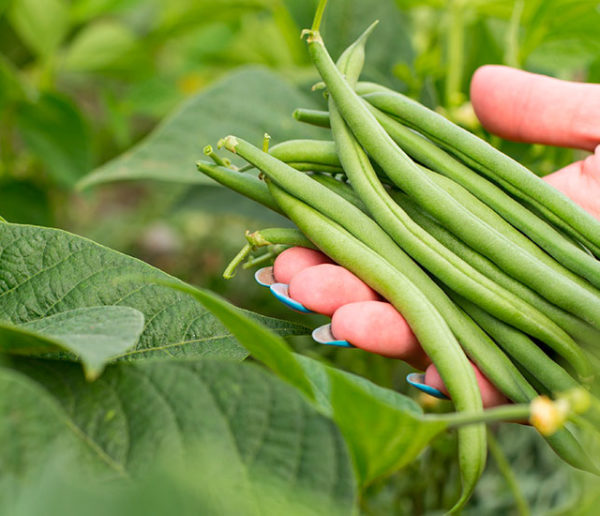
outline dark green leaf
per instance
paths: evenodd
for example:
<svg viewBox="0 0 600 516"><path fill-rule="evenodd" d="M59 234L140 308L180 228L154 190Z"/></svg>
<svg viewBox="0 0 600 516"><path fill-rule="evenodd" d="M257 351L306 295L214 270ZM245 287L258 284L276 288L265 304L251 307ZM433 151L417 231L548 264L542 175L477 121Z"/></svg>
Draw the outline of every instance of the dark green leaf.
<svg viewBox="0 0 600 516"><path fill-rule="evenodd" d="M126 358L139 358L151 356L185 356L190 357L215 356L232 359L244 359L246 352L223 325L198 302L186 295L149 283L156 280L177 281L143 262L106 248L85 239L58 230L4 223L0 228L0 319L18 325L58 313L80 308L108 305L130 306L143 313L146 321L144 330L135 349L123 354ZM306 333L306 328L296 324L244 312L282 335Z"/></svg>
<svg viewBox="0 0 600 516"><path fill-rule="evenodd" d="M43 467L56 461L67 462L73 476L78 475L97 490L101 479L127 480L122 487L136 486L137 479L170 468L189 473L180 477L181 491L196 494L200 507L213 508L208 514L351 514L354 506L354 479L347 449L339 432L330 420L319 414L290 387L253 365L205 361L151 361L110 366L99 380L91 384L84 381L76 365L63 362L50 363L21 359L0 371L0 390L12 394L0 398L0 482L16 477L22 483L35 476ZM178 493L161 491L166 500L176 501ZM129 514L117 506L118 514ZM76 490L76 502L82 494Z"/></svg>

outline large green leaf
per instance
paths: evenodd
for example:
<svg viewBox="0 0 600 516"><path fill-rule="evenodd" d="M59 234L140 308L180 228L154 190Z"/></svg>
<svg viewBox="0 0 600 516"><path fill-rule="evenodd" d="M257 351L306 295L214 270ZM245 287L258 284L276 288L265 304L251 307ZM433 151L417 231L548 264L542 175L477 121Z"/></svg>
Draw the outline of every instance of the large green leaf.
<svg viewBox="0 0 600 516"><path fill-rule="evenodd" d="M243 359L247 353L217 319L198 302L188 296L149 282L154 281L177 281L166 274L140 261L63 231L24 225L2 224L0 228L0 319L18 325L65 311L87 307L108 305L133 307L145 315L145 326L136 347L120 356L131 358L155 356L185 356L189 357L216 356L233 359ZM282 335L306 333L304 326L245 312Z"/></svg>
<svg viewBox="0 0 600 516"><path fill-rule="evenodd" d="M293 109L300 106L317 107L315 96L306 95L277 75L262 68L249 68L233 73L186 102L170 117L136 147L97 169L78 184L82 188L106 182L122 180L149 179L189 183L206 183L211 181L195 169L195 162L203 157L202 150L205 144L215 145L220 138L228 134L235 133L251 141L260 142L265 132L271 134L274 142L292 138L308 138L326 134L324 130L296 122L292 116Z"/></svg>
<svg viewBox="0 0 600 516"><path fill-rule="evenodd" d="M115 357L121 355L135 346L144 327L144 315L136 309L123 306L100 306L70 310L32 321L21 326L0 322L0 351L24 355L36 355L64 351L75 354L82 362L88 379L92 380L97 378L106 364Z"/></svg>
<svg viewBox="0 0 600 516"><path fill-rule="evenodd" d="M109 366L98 382L86 383L75 364L20 359L0 370L0 390L11 395L0 397L0 485L10 485L11 478L25 485L45 467L57 461L67 462L73 476L78 475L92 488L102 489L101 480L128 479L124 487L134 485L138 478L162 469L187 467L191 473L182 479L181 490L196 494L205 507L212 505L212 514L350 514L355 500L354 478L348 453L340 433L329 419L319 414L291 388L254 365L214 361L147 361ZM176 500L177 492L163 492L162 496ZM201 505L195 508L202 514Z"/></svg>
<svg viewBox="0 0 600 516"><path fill-rule="evenodd" d="M253 356L269 366L278 376L297 388L313 401L316 407L335 421L346 439L352 454L360 484L365 485L382 476L390 474L414 460L436 436L447 428L446 422L425 417L420 407L411 399L393 391L379 387L365 379L322 364L314 360L294 354L284 340L232 309L230 305L208 291L171 283L172 287L188 293L202 303L225 324Z"/></svg>

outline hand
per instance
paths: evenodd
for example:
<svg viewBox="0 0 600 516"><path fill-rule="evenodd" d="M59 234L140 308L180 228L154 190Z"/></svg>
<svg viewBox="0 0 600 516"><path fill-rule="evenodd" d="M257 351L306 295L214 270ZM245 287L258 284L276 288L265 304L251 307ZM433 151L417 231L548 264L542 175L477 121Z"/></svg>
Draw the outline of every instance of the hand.
<svg viewBox="0 0 600 516"><path fill-rule="evenodd" d="M596 153L550 175L544 179L600 219L600 85L566 82L501 66L484 66L474 74L471 85L471 100L477 116L488 130L510 140L540 143L591 150ZM361 349L405 361L417 369L426 370L425 383L448 394L439 375L400 313L358 278L344 268L334 264L323 253L302 248L292 248L282 253L274 263L274 276L277 281L289 284L289 296L312 310L332 317L332 332L337 339L346 340ZM485 408L508 402L506 398L493 386L473 364Z"/></svg>

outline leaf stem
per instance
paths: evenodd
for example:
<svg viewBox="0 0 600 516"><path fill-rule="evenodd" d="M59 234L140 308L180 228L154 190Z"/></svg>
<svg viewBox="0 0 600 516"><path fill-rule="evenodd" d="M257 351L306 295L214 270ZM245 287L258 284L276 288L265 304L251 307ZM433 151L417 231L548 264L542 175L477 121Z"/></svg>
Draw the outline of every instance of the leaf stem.
<svg viewBox="0 0 600 516"><path fill-rule="evenodd" d="M501 447L496 438L491 431L488 430L488 445L490 452L494 459L502 476L503 476L514 498L517 511L520 516L529 516L531 513L528 503L523 494L519 486L513 470L512 469Z"/></svg>
<svg viewBox="0 0 600 516"><path fill-rule="evenodd" d="M327 2L327 0L320 0L319 4L318 4L317 8L311 29L312 31L319 32L322 19Z"/></svg>
<svg viewBox="0 0 600 516"><path fill-rule="evenodd" d="M480 423L489 423L501 421L527 421L530 416L530 404L508 404L488 409L482 412L454 412L446 414L438 414L424 416L430 420L440 420L446 422L450 428L455 428Z"/></svg>
<svg viewBox="0 0 600 516"><path fill-rule="evenodd" d="M235 275L236 268L240 265L240 263L248 257L253 248L251 244L247 243L244 246L231 261L223 273L223 278L228 279L232 279Z"/></svg>

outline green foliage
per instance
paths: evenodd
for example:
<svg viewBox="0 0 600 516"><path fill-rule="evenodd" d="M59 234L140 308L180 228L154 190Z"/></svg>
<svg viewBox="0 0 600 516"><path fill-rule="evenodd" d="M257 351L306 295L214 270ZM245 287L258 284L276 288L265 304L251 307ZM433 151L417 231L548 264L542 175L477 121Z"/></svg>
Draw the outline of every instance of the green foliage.
<svg viewBox="0 0 600 516"><path fill-rule="evenodd" d="M47 354L61 350L73 353L82 361L88 379L93 380L100 374L106 363L117 356L122 355L136 344L144 326L144 317L142 313L129 307L113 306L101 306L81 308L57 313L47 317L33 320L21 326L16 326L0 322L0 351L24 355Z"/></svg>
<svg viewBox="0 0 600 516"><path fill-rule="evenodd" d="M227 330L198 302L171 289L151 284L157 281L174 281L169 276L137 260L98 245L88 240L57 230L5 223L0 230L0 266L1 276L0 319L19 326L62 312L95 306L127 306L142 312L145 318L144 328L134 349L120 354L128 358L165 357L195 357L214 356L237 360L244 359L246 353ZM305 333L305 327L255 314L256 318L285 335Z"/></svg>
<svg viewBox="0 0 600 516"><path fill-rule="evenodd" d="M124 481L131 497L141 486L135 480L159 475L162 468L170 472L190 472L189 480L179 488L191 499L197 490L198 508L222 505L230 515L236 510L249 514L272 514L291 509L296 514L347 514L354 504L353 472L343 440L333 424L314 410L291 388L254 366L214 361L157 361L111 366L99 380L91 384L84 381L77 367L67 363L45 364L30 360L12 360L0 370L0 384L3 391L12 393L0 400L0 461L2 468L0 487L12 479L33 483L44 471L39 465L61 466L69 471L68 479L83 479L96 485L99 493L114 490ZM74 490L76 498L95 499L96 488L87 492ZM177 499L177 493L162 491L163 504ZM126 490L122 507L114 507L123 515L128 506ZM20 497L37 496L37 491L30 488ZM58 504L71 514L76 513L63 504ZM6 504L9 493L0 497Z"/></svg>
<svg viewBox="0 0 600 516"><path fill-rule="evenodd" d="M201 155L202 146L209 143L214 144L234 127L239 134L254 141L261 141L265 132L275 135L278 140L293 138L309 138L324 134L321 129L300 125L293 120L291 114L298 105L316 106L315 102L279 77L265 70L251 68L234 73L188 101L153 133L131 151L104 165L82 180L79 186L83 188L96 184L118 180L149 179L190 183L207 183L208 179L196 170L195 163Z"/></svg>

